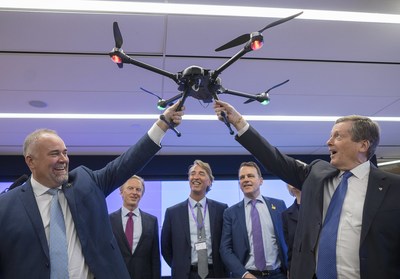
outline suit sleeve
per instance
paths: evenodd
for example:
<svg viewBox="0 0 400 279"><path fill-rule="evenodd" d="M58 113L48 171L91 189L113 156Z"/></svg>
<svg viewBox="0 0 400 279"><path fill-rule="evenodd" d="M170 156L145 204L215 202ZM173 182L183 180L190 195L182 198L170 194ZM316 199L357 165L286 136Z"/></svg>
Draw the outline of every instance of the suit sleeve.
<svg viewBox="0 0 400 279"><path fill-rule="evenodd" d="M163 257L167 264L171 267L172 263L172 242L171 227L170 212L168 208L165 213L165 216L162 228L161 237L161 252Z"/></svg>
<svg viewBox="0 0 400 279"><path fill-rule="evenodd" d="M280 152L277 148L273 146L264 138L251 126L243 135L234 138L245 148L269 171L287 183L288 183L301 190L302 184L307 176L309 167L291 157L288 156Z"/></svg>
<svg viewBox="0 0 400 279"><path fill-rule="evenodd" d="M282 214L282 223L284 235L284 238L287 245L289 245L288 224L288 218L287 213L285 210Z"/></svg>
<svg viewBox="0 0 400 279"><path fill-rule="evenodd" d="M161 264L160 257L159 238L159 233L158 222L157 218L155 218L153 231L154 229L154 234L152 248L152 277L153 279L157 279L161 278Z"/></svg>

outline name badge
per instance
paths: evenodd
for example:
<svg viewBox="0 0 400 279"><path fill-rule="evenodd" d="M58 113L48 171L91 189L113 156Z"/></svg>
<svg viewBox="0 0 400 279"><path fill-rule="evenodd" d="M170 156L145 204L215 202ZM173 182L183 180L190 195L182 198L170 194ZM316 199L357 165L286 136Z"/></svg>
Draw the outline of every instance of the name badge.
<svg viewBox="0 0 400 279"><path fill-rule="evenodd" d="M195 249L196 251L203 250L207 249L206 242L204 241L199 242L195 243Z"/></svg>

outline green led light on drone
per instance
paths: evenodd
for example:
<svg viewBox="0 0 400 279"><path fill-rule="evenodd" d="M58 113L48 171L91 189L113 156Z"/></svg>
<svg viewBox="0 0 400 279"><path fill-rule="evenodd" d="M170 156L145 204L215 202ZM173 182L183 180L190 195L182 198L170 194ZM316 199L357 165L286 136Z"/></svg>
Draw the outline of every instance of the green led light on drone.
<svg viewBox="0 0 400 279"><path fill-rule="evenodd" d="M264 101L260 103L263 105L268 105L270 101L268 100L264 100Z"/></svg>

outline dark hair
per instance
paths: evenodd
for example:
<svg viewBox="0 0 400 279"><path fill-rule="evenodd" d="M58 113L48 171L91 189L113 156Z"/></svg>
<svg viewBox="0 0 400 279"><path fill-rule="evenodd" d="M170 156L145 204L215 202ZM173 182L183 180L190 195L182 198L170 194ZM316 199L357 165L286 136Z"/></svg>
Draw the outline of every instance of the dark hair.
<svg viewBox="0 0 400 279"><path fill-rule="evenodd" d="M239 169L245 166L250 167L254 167L256 169L259 176L260 177L262 177L261 171L258 165L254 162L252 161L248 161L250 162L242 162L239 168Z"/></svg>
<svg viewBox="0 0 400 279"><path fill-rule="evenodd" d="M370 119L370 118L357 115L352 115L348 116L342 117L336 120L335 124L343 122L348 122L348 121L352 122L352 126L350 131L351 139L355 142L359 142L365 140L369 141L370 145L367 154L368 159L371 159L375 153L375 152L380 140L380 134L379 125L375 122Z"/></svg>

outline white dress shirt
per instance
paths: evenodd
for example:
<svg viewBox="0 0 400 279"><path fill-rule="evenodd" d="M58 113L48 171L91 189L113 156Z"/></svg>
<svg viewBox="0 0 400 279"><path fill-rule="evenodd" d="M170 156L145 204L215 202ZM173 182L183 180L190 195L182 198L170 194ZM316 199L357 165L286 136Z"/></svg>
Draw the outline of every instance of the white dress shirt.
<svg viewBox="0 0 400 279"><path fill-rule="evenodd" d="M260 194L257 198L258 202L256 203L256 207L259 213L260 217L260 221L262 229L264 251L266 262L266 270L273 270L278 268L282 265L279 259L279 250L277 241L271 216L264 199ZM251 200L245 196L244 201L245 214L247 234L249 239L250 249L249 258L245 266L246 270L257 270L255 265L254 252L252 233L251 210Z"/></svg>
<svg viewBox="0 0 400 279"><path fill-rule="evenodd" d="M337 279L360 279L360 262L359 257L360 239L362 224L362 217L370 169L370 162L368 161L351 170L353 174L348 180L348 189L344 200L338 228L338 234L336 247L337 261ZM328 181L324 188L323 217L324 219L330 202L330 201L335 190L339 184L343 174L343 171L339 175Z"/></svg>
<svg viewBox="0 0 400 279"><path fill-rule="evenodd" d="M64 217L66 229L66 234L68 249L68 261L69 279L90 279L94 278L87 265L83 256L81 244L77 235L75 227L68 204L63 192L59 191L58 193L59 197L59 201ZM50 223L50 207L52 196L46 192L50 189L42 185L31 176L31 183L35 197L43 223L47 240L49 243Z"/></svg>
<svg viewBox="0 0 400 279"><path fill-rule="evenodd" d="M133 247L131 248L132 254L133 254L136 248L142 234L142 223L140 211L138 207L134 209L132 219L133 217ZM124 232L125 232L127 223L129 217L127 216L130 211L124 207L122 207L121 211L123 227Z"/></svg>
<svg viewBox="0 0 400 279"><path fill-rule="evenodd" d="M188 209L189 219L190 232L191 248L191 265L197 265L198 259L198 255L194 244L198 242L198 238L197 231L198 233L197 224L197 206L196 208L197 201L189 197ZM208 258L208 263L212 265L212 255L211 236L209 210L208 205L206 209L206 197L199 201L202 206L201 210L203 214L204 223L206 236L206 242ZM204 218L204 211L206 212ZM193 216L194 213L194 218Z"/></svg>

